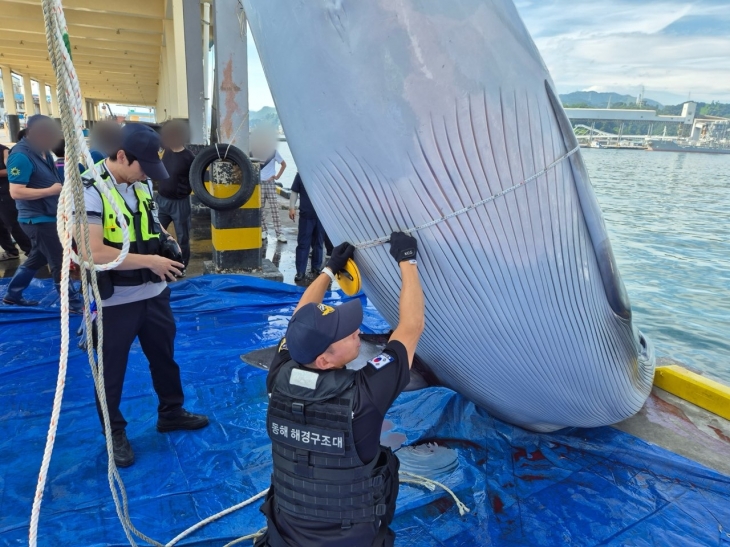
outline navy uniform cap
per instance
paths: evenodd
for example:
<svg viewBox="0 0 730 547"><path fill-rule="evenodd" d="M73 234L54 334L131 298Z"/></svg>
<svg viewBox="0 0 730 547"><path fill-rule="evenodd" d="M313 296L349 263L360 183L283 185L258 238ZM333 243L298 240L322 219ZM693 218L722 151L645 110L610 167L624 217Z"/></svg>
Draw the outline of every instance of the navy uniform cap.
<svg viewBox="0 0 730 547"><path fill-rule="evenodd" d="M161 160L161 140L159 135L150 127L139 123L128 123L122 129L122 149L131 154L136 158L147 177L154 180L159 181L168 179L169 175L164 165Z"/></svg>
<svg viewBox="0 0 730 547"><path fill-rule="evenodd" d="M294 361L305 365L313 363L330 345L349 336L359 329L363 319L362 304L358 298L336 307L313 303L307 304L298 310L291 319L286 334L287 347L291 357Z"/></svg>

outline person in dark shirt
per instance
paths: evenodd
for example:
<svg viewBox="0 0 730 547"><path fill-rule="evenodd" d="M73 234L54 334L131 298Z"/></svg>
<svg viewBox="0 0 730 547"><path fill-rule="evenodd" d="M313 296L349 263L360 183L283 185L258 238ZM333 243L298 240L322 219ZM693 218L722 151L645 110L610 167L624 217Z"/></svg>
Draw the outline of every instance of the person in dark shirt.
<svg viewBox="0 0 730 547"><path fill-rule="evenodd" d="M311 268L313 277L319 275L323 260L322 252L323 246L324 230L308 195L299 173L297 173L291 188L289 215L291 221L295 220L297 199L299 199L299 218L297 244L295 255L296 274L293 281L300 282L305 278L310 246L312 250Z"/></svg>
<svg viewBox="0 0 730 547"><path fill-rule="evenodd" d="M353 255L354 247L347 242L335 248L325 269L303 294L270 367L266 383L269 396L267 432L272 441L273 468L272 485L261 510L267 517L268 530L256 543L256 547L392 547L396 535L388 528L394 514L398 487L397 460L390 450L379 444L384 415L409 382L409 372L424 325L424 299L416 264L417 242L412 236L398 232L391 235L391 253L398 263L402 279L398 324L383 352L358 371L345 368L360 352L359 329L363 315L361 300L353 300L334 308L321 303L332 279Z"/></svg>
<svg viewBox="0 0 730 547"><path fill-rule="evenodd" d="M16 243L27 256L31 250L31 242L27 235L22 230L17 220L18 216L17 209L14 201L10 195L9 186L7 164L10 149L0 143L0 246L4 251L0 256L0 261L11 260L17 260L20 254L15 244Z"/></svg>
<svg viewBox="0 0 730 547"><path fill-rule="evenodd" d="M61 278L63 250L56 228L56 213L63 182L55 166L51 151L62 139L61 129L55 120L43 115L35 115L28 119L26 136L14 146L8 158L8 175L11 198L15 199L18 212L18 221L33 245L28 259L17 269L2 300L6 305L29 306L39 305L38 301L25 300L22 292L27 288L38 271L48 265L51 271L57 291L61 294ZM83 303L74 287L69 285L69 307L73 313L83 313Z"/></svg>
<svg viewBox="0 0 730 547"><path fill-rule="evenodd" d="M166 229L172 221L177 239L182 252L183 262L186 268L190 259L190 250L191 212L190 196L192 192L189 179L189 172L195 157L191 151L186 149L185 145L189 139L189 129L186 122L179 120L170 120L163 125L161 132L161 137L164 150L162 161L170 177L158 182L158 193L155 198L158 208L158 218L162 227ZM185 269L181 274L185 276Z"/></svg>
<svg viewBox="0 0 730 547"><path fill-rule="evenodd" d="M53 154L57 157L54 164L59 173L61 180L65 180L65 138L61 143L52 150ZM82 173L86 171L86 167L82 163L78 163L79 172Z"/></svg>

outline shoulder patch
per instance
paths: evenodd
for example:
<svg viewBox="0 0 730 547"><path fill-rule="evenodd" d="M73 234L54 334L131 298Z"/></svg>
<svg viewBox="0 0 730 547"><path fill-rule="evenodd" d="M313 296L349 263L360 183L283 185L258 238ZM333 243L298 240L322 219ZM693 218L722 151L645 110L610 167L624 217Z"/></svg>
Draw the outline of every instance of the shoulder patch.
<svg viewBox="0 0 730 547"><path fill-rule="evenodd" d="M374 358L368 361L368 364L373 366L375 369L380 369L394 361L393 357L385 353L381 353L381 354Z"/></svg>
<svg viewBox="0 0 730 547"><path fill-rule="evenodd" d="M312 390L316 389L319 376L317 373L295 368L291 370L290 380L290 384L305 388Z"/></svg>
<svg viewBox="0 0 730 547"><path fill-rule="evenodd" d="M12 167L10 171L10 174L13 176L19 176L21 173L20 169L17 167Z"/></svg>

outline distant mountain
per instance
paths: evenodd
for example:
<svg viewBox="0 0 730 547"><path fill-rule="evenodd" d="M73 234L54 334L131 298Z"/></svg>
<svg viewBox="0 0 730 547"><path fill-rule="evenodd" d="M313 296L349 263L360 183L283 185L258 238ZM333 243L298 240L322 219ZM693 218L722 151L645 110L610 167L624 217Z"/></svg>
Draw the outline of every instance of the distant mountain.
<svg viewBox="0 0 730 547"><path fill-rule="evenodd" d="M607 108L610 99L612 105L620 104L631 105L636 104L637 98L632 96L609 92L603 93L592 91L578 91L567 94L560 95L561 100L564 105L589 107L598 108ZM644 98L642 102L644 106L662 108L662 104L656 101Z"/></svg>
<svg viewBox="0 0 730 547"><path fill-rule="evenodd" d="M280 124L278 115L274 107L266 106L257 111L250 111L249 118L250 127L253 128L262 124L272 125L273 127L278 128Z"/></svg>

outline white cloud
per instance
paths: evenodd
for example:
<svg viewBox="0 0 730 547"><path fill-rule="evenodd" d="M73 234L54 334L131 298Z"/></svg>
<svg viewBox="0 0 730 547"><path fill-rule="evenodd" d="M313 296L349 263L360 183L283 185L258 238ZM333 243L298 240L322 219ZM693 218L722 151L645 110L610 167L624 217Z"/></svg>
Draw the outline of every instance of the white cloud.
<svg viewBox="0 0 730 547"><path fill-rule="evenodd" d="M583 90L609 91L637 95L642 85L646 88L645 96L668 104L682 102L691 93L694 100L730 102L730 2L725 0L613 0L609 3L584 0L516 0L516 4L544 59L560 92ZM273 104L253 41L249 35L249 99L252 110Z"/></svg>
<svg viewBox="0 0 730 547"><path fill-rule="evenodd" d="M727 2L695 1L614 0L610 3L577 2L566 0L556 0L549 2L520 1L517 5L560 91L591 90L637 94L642 85L646 87L645 96L666 103L678 102L686 99L690 92L695 100L730 102L730 17Z"/></svg>

